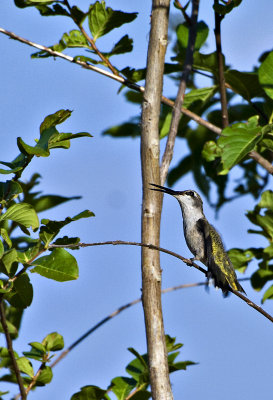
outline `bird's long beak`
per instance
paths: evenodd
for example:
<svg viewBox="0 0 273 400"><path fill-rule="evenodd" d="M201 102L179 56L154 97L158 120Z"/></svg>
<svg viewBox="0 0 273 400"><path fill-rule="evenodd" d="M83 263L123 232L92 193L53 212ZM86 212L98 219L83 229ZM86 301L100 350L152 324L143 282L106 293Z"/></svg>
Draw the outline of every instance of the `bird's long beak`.
<svg viewBox="0 0 273 400"><path fill-rule="evenodd" d="M150 190L158 191L164 193L169 194L173 196L177 195L177 192L168 188L166 188L162 186L156 184L150 183L150 185L154 186L154 188L150 188Z"/></svg>

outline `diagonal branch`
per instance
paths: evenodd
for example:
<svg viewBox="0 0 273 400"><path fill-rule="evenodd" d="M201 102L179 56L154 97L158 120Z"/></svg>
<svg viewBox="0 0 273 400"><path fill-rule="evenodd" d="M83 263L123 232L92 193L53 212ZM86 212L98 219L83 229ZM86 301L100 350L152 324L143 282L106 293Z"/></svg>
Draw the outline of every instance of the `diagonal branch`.
<svg viewBox="0 0 273 400"><path fill-rule="evenodd" d="M192 0L192 8L191 21L189 29L189 36L184 66L183 67L183 71L178 91L175 102L173 108L171 123L165 150L164 152L160 169L160 175L161 185L163 185L166 179L171 161L173 156L173 151L178 128L181 115L181 109L183 104L186 87L190 74L192 70L193 60L193 54L195 46L196 37L197 33L197 23L199 7L199 0Z"/></svg>
<svg viewBox="0 0 273 400"><path fill-rule="evenodd" d="M89 43L91 47L95 52L107 66L112 72L115 75L119 75L118 72L113 66L107 57L104 56L97 47L94 40L90 37L80 23L78 23L74 17L71 7L68 1L69 0L64 0L64 3L67 7L70 13L70 15L74 22L78 27L82 33L83 35Z"/></svg>
<svg viewBox="0 0 273 400"><path fill-rule="evenodd" d="M94 332L100 327L127 309L141 302L142 298L138 298L120 307L116 310L100 321L82 335L66 349L60 354L50 366L52 368L54 367L65 357L77 346L85 339ZM200 286L206 286L208 282L200 282L196 283L188 284L183 284L172 287L167 288L162 290L161 293L163 294L178 290L180 289L189 288Z"/></svg>
<svg viewBox="0 0 273 400"><path fill-rule="evenodd" d="M52 244L47 248L71 248L71 249L79 247L87 247L103 245L129 245L146 247L163 252L181 260L189 266L197 269L206 275L207 271L195 263L190 259L185 258L178 254L169 250L150 244L142 243L127 241L115 240L117 241L111 241L91 243L80 243L69 245L56 245ZM273 323L273 317L269 314L263 309L250 300L245 296L239 292L234 290L230 288L229 291L235 295L240 298L250 306L263 315L269 320Z"/></svg>
<svg viewBox="0 0 273 400"><path fill-rule="evenodd" d="M0 305L0 316L1 322L6 340L8 352L11 360L12 365L20 391L21 399L24 400L26 399L26 392L24 386L23 380L21 376L19 368L15 357L11 338L8 329L5 313L5 311L2 299L1 298Z"/></svg>
<svg viewBox="0 0 273 400"><path fill-rule="evenodd" d="M116 75L103 69L89 64L83 61L77 60L72 57L51 49L47 47L28 40L19 36L12 32L0 27L0 32L8 36L13 39L38 49L45 51L55 57L58 57L70 62L78 65L86 69L91 70L105 76L118 82L133 90L144 93L144 87L139 85L124 78ZM181 110L182 113L187 116L200 125L201 125L218 135L221 135L222 129L206 120L201 117L193 112L189 110L182 107ZM253 159L258 163L271 174L273 174L273 167L271 163L257 152L253 151L249 153L249 157ZM162 95L162 103L172 107L174 106L174 102Z"/></svg>

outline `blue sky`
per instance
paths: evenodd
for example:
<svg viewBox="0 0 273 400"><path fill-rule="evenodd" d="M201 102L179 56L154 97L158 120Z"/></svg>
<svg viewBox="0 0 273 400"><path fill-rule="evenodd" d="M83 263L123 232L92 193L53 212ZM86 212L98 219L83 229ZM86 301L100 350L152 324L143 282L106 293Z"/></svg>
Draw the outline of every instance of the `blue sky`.
<svg viewBox="0 0 273 400"><path fill-rule="evenodd" d="M45 212L42 217L62 219L88 208L96 214L95 218L75 222L62 232L71 236L78 236L85 242L112 240L140 240L141 182L139 139L113 139L100 135L103 130L141 112L140 108L126 102L122 93L118 95L118 84L104 77L58 59L33 60L29 57L35 50L0 34L1 62L1 139L0 160L11 161L17 154L16 137L21 136L28 145L38 136L40 124L45 116L62 108L74 109L72 116L61 126L64 132L88 131L95 137L75 140L69 151L57 150L48 158L35 159L22 178L27 179L37 170L42 176L40 189L47 193L69 196L81 195L82 199ZM193 400L197 398L214 399L254 400L268 396L272 391L272 328L271 323L234 296L223 299L221 293L212 288L208 294L203 288L194 288L163 295L165 331L184 344L179 360L191 360L199 363L186 371L173 374L171 378L175 398ZM27 343L40 340L53 330L63 334L67 346L93 325L120 306L141 295L140 248L116 246L83 249L72 254L77 257L80 268L80 278L76 281L61 284L33 274L34 298L32 306L25 312L20 337L13 345L18 352L28 349ZM125 366L132 359L127 347L133 347L142 353L146 352L143 312L140 304L107 323L77 348L55 368L53 382L46 387L36 390L29 398L44 400L50 398L67 399L82 386L90 384L106 387L114 376L125 375ZM223 49L227 56L227 61L233 68L247 71L252 69L261 53L272 48L272 19L273 5L265 0L258 2L251 0L244 3L223 21ZM0 3L0 26L32 41L46 45L56 43L64 32L74 28L66 18L42 18L36 10L16 8L11 0ZM134 52L114 61L119 66L144 67L146 57L149 29L150 2L142 0L136 2L114 1L107 2L113 9L123 9L128 12L139 11L139 17L133 23L101 40L102 46L110 41L109 47L125 33L134 38ZM205 202L205 214L221 233L227 248L257 245L257 238L248 236L246 232L250 225L244 214L255 205L250 196L223 207L216 222L214 213ZM191 256L183 239L182 220L177 202L171 198L166 198L163 205L161 245L186 257ZM162 254L163 288L179 284L203 281L203 275L168 256ZM202 0L199 17L212 26L213 18L210 1ZM185 151L184 142L178 141L172 166L176 165ZM183 189L196 188L190 175L175 187ZM248 283L243 284L250 298L259 304L261 295L254 292ZM164 95L174 95L174 85L167 79L164 86ZM214 51L214 38L211 32L207 52ZM263 308L273 314L272 302L268 301ZM88 9L88 1L82 0L76 3L84 9ZM256 269L254 265L247 274Z"/></svg>

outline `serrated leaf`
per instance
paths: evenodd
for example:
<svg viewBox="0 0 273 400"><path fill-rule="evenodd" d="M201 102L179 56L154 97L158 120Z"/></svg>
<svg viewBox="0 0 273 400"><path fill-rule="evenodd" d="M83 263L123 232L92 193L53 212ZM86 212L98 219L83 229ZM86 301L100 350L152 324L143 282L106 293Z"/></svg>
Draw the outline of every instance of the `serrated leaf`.
<svg viewBox="0 0 273 400"><path fill-rule="evenodd" d="M42 344L48 352L49 351L58 351L63 349L64 345L64 341L62 335L61 335L56 332L54 332L49 334L43 339Z"/></svg>
<svg viewBox="0 0 273 400"><path fill-rule="evenodd" d="M136 17L138 13L127 13L119 11L116 11L109 7L106 8L105 1L97 1L90 6L88 14L89 29L93 36L93 40L96 41L100 37L106 34L112 30L119 27L124 24L133 21Z"/></svg>
<svg viewBox="0 0 273 400"><path fill-rule="evenodd" d="M96 386L92 386L90 385L81 388L80 392L74 393L70 400L102 400L109 399L109 397L107 395L107 390L104 390Z"/></svg>
<svg viewBox="0 0 273 400"><path fill-rule="evenodd" d="M39 220L37 215L34 209L30 204L24 203L17 203L19 204L15 204L8 208L6 212L0 216L0 221L7 220L12 220L26 227L30 227L34 230L38 228L39 226Z"/></svg>
<svg viewBox="0 0 273 400"><path fill-rule="evenodd" d="M78 266L76 259L68 252L66 250L57 248L53 250L51 254L46 256L41 257L33 261L31 265L35 266L31 271L39 274L49 279L55 280L61 282L77 279L79 275Z"/></svg>
<svg viewBox="0 0 273 400"><path fill-rule="evenodd" d="M21 357L16 360L18 367L20 371L26 374L32 378L34 377L34 373L32 365L30 361L25 357Z"/></svg>
<svg viewBox="0 0 273 400"><path fill-rule="evenodd" d="M268 55L259 68L258 72L260 84L268 96L272 99L273 99L273 51L268 54Z"/></svg>

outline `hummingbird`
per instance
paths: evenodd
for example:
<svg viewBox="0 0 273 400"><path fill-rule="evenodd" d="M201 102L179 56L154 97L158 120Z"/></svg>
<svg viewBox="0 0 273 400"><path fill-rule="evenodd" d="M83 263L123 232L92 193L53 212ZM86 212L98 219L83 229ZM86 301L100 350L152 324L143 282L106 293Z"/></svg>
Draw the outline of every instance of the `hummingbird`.
<svg viewBox="0 0 273 400"><path fill-rule="evenodd" d="M199 194L193 190L175 191L165 187L150 183L155 187L150 189L168 194L176 198L178 201L182 211L184 235L187 245L194 257L192 261L197 260L202 262L207 268L207 278L213 280L215 287L221 288L224 296L227 296L230 288L245 293L244 290L238 281L236 275L234 268L225 250L221 237L214 227L209 223L204 214L203 209L203 202Z"/></svg>

